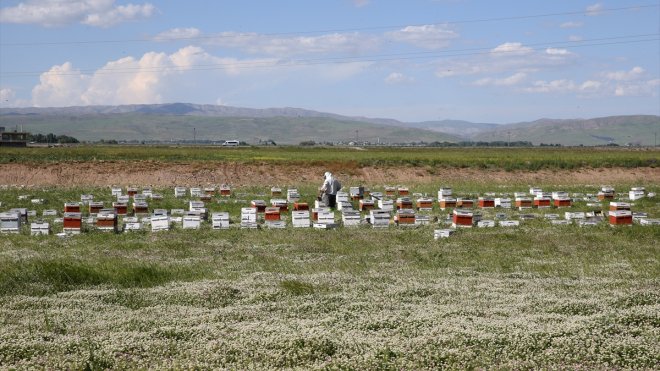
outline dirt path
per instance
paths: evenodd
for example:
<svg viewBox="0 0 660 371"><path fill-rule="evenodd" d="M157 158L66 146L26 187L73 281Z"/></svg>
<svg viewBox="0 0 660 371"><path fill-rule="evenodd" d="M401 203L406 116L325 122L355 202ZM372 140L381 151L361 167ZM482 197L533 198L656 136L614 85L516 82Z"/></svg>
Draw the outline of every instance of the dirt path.
<svg viewBox="0 0 660 371"><path fill-rule="evenodd" d="M234 163L164 163L149 161L135 162L90 162L47 164L0 164L0 185L17 186L107 186L112 185L191 186L229 183L234 186L248 186L313 184L320 183L326 168L310 166L303 168L294 165L278 164L249 165ZM622 169L615 168L521 172L510 172L498 170L422 168L406 167L391 167L383 168L366 167L349 169L329 169L339 174L345 184L419 184L426 183L449 184L472 182L487 184L551 184L566 185L577 184L594 185L623 183L660 184L660 169L648 168Z"/></svg>

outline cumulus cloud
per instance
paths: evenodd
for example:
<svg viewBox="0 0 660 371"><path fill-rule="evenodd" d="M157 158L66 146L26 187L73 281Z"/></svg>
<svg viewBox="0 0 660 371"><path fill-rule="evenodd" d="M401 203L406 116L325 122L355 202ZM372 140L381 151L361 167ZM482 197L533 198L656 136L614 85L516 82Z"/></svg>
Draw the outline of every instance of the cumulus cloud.
<svg viewBox="0 0 660 371"><path fill-rule="evenodd" d="M642 67L636 66L629 71L621 71L607 72L604 74L606 78L610 80L621 81L626 81L638 79L644 75L645 71Z"/></svg>
<svg viewBox="0 0 660 371"><path fill-rule="evenodd" d="M451 40L458 38L459 34L454 31L449 29L445 26L437 25L423 25L419 26L408 26L402 29L396 31L388 32L385 37L395 41L408 43L426 49L438 49L448 47Z"/></svg>
<svg viewBox="0 0 660 371"><path fill-rule="evenodd" d="M566 56L572 53L565 49L555 48L547 48L545 52L549 55L560 56Z"/></svg>
<svg viewBox="0 0 660 371"><path fill-rule="evenodd" d="M29 0L13 6L0 8L0 23L37 24L48 27L80 23L98 27L108 27L126 21L150 17L155 12L155 8L151 3L137 4L115 5L115 0Z"/></svg>
<svg viewBox="0 0 660 371"><path fill-rule="evenodd" d="M596 16L601 14L604 8L602 4L600 3L595 3L597 4L593 4L586 7L586 15L591 16Z"/></svg>
<svg viewBox="0 0 660 371"><path fill-rule="evenodd" d="M414 82L414 79L401 73L397 72L392 72L386 77L384 81L388 84L393 84L391 85L399 84L403 84L410 83Z"/></svg>
<svg viewBox="0 0 660 371"><path fill-rule="evenodd" d="M161 32L154 37L154 41L167 41L181 39L186 39L193 38L197 37L201 35L201 31L199 29L192 27L188 28L175 28L165 31Z"/></svg>
<svg viewBox="0 0 660 371"><path fill-rule="evenodd" d="M522 43L516 42L507 42L496 47L491 50L491 54L495 56L517 56L528 55L534 51L529 47L523 46Z"/></svg>
<svg viewBox="0 0 660 371"><path fill-rule="evenodd" d="M534 82L531 87L526 88L523 90L529 92L544 93L550 93L563 92L574 91L576 88L576 84L572 80L562 79L550 81L539 80Z"/></svg>
<svg viewBox="0 0 660 371"><path fill-rule="evenodd" d="M480 79L474 82L473 85L480 86L486 86L490 85L495 86L509 86L518 85L526 79L527 75L528 74L520 72L513 75L503 78L491 78L489 77Z"/></svg>
<svg viewBox="0 0 660 371"><path fill-rule="evenodd" d="M15 93L12 89L8 88L0 88L0 104L5 104L5 102L13 101L15 97Z"/></svg>

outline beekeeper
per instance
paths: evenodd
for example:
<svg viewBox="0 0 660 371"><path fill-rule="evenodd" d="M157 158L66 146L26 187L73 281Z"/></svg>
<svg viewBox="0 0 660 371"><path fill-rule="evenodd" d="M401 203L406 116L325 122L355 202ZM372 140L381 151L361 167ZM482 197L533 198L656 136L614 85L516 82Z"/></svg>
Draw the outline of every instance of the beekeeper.
<svg viewBox="0 0 660 371"><path fill-rule="evenodd" d="M336 196L337 192L341 190L341 183L329 172L325 172L324 177L324 182L319 191L319 199L322 203L331 208L336 208Z"/></svg>

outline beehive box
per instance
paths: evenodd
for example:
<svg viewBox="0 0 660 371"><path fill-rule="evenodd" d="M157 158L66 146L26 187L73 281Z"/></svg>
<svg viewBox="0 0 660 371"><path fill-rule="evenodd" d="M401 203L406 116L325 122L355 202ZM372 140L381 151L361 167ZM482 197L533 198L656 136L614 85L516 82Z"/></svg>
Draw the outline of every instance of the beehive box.
<svg viewBox="0 0 660 371"><path fill-rule="evenodd" d="M202 189L199 187L191 187L190 190L190 196L193 197L199 197L203 195L204 194Z"/></svg>
<svg viewBox="0 0 660 371"><path fill-rule="evenodd" d="M181 198L186 196L187 191L186 187L184 187L178 186L174 188L174 194L176 198Z"/></svg>
<svg viewBox="0 0 660 371"><path fill-rule="evenodd" d="M655 225L660 225L660 219L653 219L645 218L639 220L640 225L650 226Z"/></svg>
<svg viewBox="0 0 660 371"><path fill-rule="evenodd" d="M554 200L554 206L558 208L563 207L571 207L572 205L572 199L570 198L557 198L555 199Z"/></svg>
<svg viewBox="0 0 660 371"><path fill-rule="evenodd" d="M57 210L51 209L47 209L42 211L42 216L46 217L47 216L57 216L58 214Z"/></svg>
<svg viewBox="0 0 660 371"><path fill-rule="evenodd" d="M271 199L270 202L272 207L280 208L278 209L282 212L288 212L288 205L287 200L281 199Z"/></svg>
<svg viewBox="0 0 660 371"><path fill-rule="evenodd" d="M111 187L111 193L112 197L114 197L121 196L123 192L121 187Z"/></svg>
<svg viewBox="0 0 660 371"><path fill-rule="evenodd" d="M338 224L336 223L313 223L313 228L318 229L334 229L338 227Z"/></svg>
<svg viewBox="0 0 660 371"><path fill-rule="evenodd" d="M629 210L617 210L613 211L609 211L609 221L610 225L632 225L633 221L632 212Z"/></svg>
<svg viewBox="0 0 660 371"><path fill-rule="evenodd" d="M130 197L127 195L119 195L121 196L117 196L117 202L124 203L128 204L130 201Z"/></svg>
<svg viewBox="0 0 660 371"><path fill-rule="evenodd" d="M300 211L309 210L309 206L308 203L304 202L294 202L293 206L293 210L296 211Z"/></svg>
<svg viewBox="0 0 660 371"><path fill-rule="evenodd" d="M138 221L124 221L124 231L134 231L141 230L142 226Z"/></svg>
<svg viewBox="0 0 660 371"><path fill-rule="evenodd" d="M279 187L271 187L271 196L274 197L278 197L282 196L282 189Z"/></svg>
<svg viewBox="0 0 660 371"><path fill-rule="evenodd" d="M108 231L117 232L118 228L118 220L117 216L114 212L114 209L102 209L98 214L96 218L96 225L97 229L104 231Z"/></svg>
<svg viewBox="0 0 660 371"><path fill-rule="evenodd" d="M407 209L408 210L412 210L413 208L413 203L411 199L407 197L401 197L396 200L396 206L397 210Z"/></svg>
<svg viewBox="0 0 660 371"><path fill-rule="evenodd" d="M319 224L334 224L335 222L335 215L333 211L329 210L321 210L317 211L317 217L316 222Z"/></svg>
<svg viewBox="0 0 660 371"><path fill-rule="evenodd" d="M510 198L496 198L494 199L495 207L497 207L509 209L512 207L512 203Z"/></svg>
<svg viewBox="0 0 660 371"><path fill-rule="evenodd" d="M479 208L494 208L495 206L495 202L494 198L488 197L480 197L479 196L478 201Z"/></svg>
<svg viewBox="0 0 660 371"><path fill-rule="evenodd" d="M47 222L42 221L38 221L36 222L32 222L31 224L30 233L32 236L39 235L49 235L50 233L50 224Z"/></svg>
<svg viewBox="0 0 660 371"><path fill-rule="evenodd" d="M22 223L22 219L18 213L14 212L2 212L0 215L0 232L5 233L20 233Z"/></svg>
<svg viewBox="0 0 660 371"><path fill-rule="evenodd" d="M342 222L344 226L348 227L355 226L359 226L361 222L361 218L360 213L359 211L348 210L344 210L343 212L342 210Z"/></svg>
<svg viewBox="0 0 660 371"><path fill-rule="evenodd" d="M350 202L350 198L348 193L346 192L341 191L336 193L336 202Z"/></svg>
<svg viewBox="0 0 660 371"><path fill-rule="evenodd" d="M138 195L138 188L136 187L128 187L126 192L129 197L134 197L137 193Z"/></svg>
<svg viewBox="0 0 660 371"><path fill-rule="evenodd" d="M544 217L545 219L550 220L557 220L561 217L560 216L559 214L545 214Z"/></svg>
<svg viewBox="0 0 660 371"><path fill-rule="evenodd" d="M441 199L439 199L439 206L441 210L445 210L449 208L456 208L457 206L457 200L454 198L450 197L446 197Z"/></svg>
<svg viewBox="0 0 660 371"><path fill-rule="evenodd" d="M31 202L32 204L41 205L45 203L45 200L43 199L32 199Z"/></svg>
<svg viewBox="0 0 660 371"><path fill-rule="evenodd" d="M586 214L583 212L565 212L565 219L568 220L575 220L586 219Z"/></svg>
<svg viewBox="0 0 660 371"><path fill-rule="evenodd" d="M227 212L214 212L211 217L212 225L212 229L217 230L224 229L228 229L230 226L229 213Z"/></svg>
<svg viewBox="0 0 660 371"><path fill-rule="evenodd" d="M287 224L285 220L276 220L278 221L270 220L266 220L264 224L266 228L271 229L285 229Z"/></svg>
<svg viewBox="0 0 660 371"><path fill-rule="evenodd" d="M437 229L439 230L434 230L434 239L447 238L449 238L453 233L454 235L455 231L454 229Z"/></svg>
<svg viewBox="0 0 660 371"><path fill-rule="evenodd" d="M416 223L416 215L414 210L410 209L401 209L396 212L395 218L395 223L400 226L414 226Z"/></svg>
<svg viewBox="0 0 660 371"><path fill-rule="evenodd" d="M241 217L240 228L255 229L258 227L257 220L257 207L250 207L248 208L241 208ZM264 204L264 211L265 209L265 202Z"/></svg>
<svg viewBox="0 0 660 371"><path fill-rule="evenodd" d="M27 208L12 208L8 211L10 212L17 213L23 224L27 224L28 222L28 217L30 214Z"/></svg>
<svg viewBox="0 0 660 371"><path fill-rule="evenodd" d="M164 231L168 231L170 228L170 217L166 215L152 215L150 219L151 228L152 232Z"/></svg>
<svg viewBox="0 0 660 371"><path fill-rule="evenodd" d="M625 210L631 210L631 207L630 203L622 202L610 202L609 209L610 211Z"/></svg>
<svg viewBox="0 0 660 371"><path fill-rule="evenodd" d="M384 192L385 196L392 197L394 197L396 193L396 187L386 186L384 190Z"/></svg>
<svg viewBox="0 0 660 371"><path fill-rule="evenodd" d="M148 199L152 198L153 194L153 189L150 187L144 187L142 191L142 195L146 197Z"/></svg>
<svg viewBox="0 0 660 371"><path fill-rule="evenodd" d="M266 207L264 213L265 213L264 220L267 221L278 221L281 219L280 216L280 208L278 207Z"/></svg>
<svg viewBox="0 0 660 371"><path fill-rule="evenodd" d="M397 192L399 196L409 196L410 193L409 188L405 187L398 187Z"/></svg>
<svg viewBox="0 0 660 371"><path fill-rule="evenodd" d="M596 226L600 223L599 222L595 220L583 219L579 219L575 222L577 222L578 226L583 227L587 227Z"/></svg>
<svg viewBox="0 0 660 371"><path fill-rule="evenodd" d="M629 192L629 199L633 201L641 199L645 197L645 188L643 187L633 187Z"/></svg>
<svg viewBox="0 0 660 371"><path fill-rule="evenodd" d="M179 215L181 216L185 214L185 210L183 209L171 209L170 211L170 215Z"/></svg>
<svg viewBox="0 0 660 371"><path fill-rule="evenodd" d="M438 190L438 199L441 200L447 198L452 198L452 188L447 187L443 187Z"/></svg>
<svg viewBox="0 0 660 371"><path fill-rule="evenodd" d="M296 202L300 200L300 195L297 189L287 189L287 201L290 202Z"/></svg>
<svg viewBox="0 0 660 371"><path fill-rule="evenodd" d="M301 211L293 211L292 214L292 223L294 228L307 228L311 226L310 219L310 214L309 210L305 210Z"/></svg>
<svg viewBox="0 0 660 371"><path fill-rule="evenodd" d="M112 204L116 214L119 215L127 215L128 213L128 207L127 203L121 202L113 202Z"/></svg>
<svg viewBox="0 0 660 371"><path fill-rule="evenodd" d="M133 201L136 202L147 202L147 196L143 194L139 193L134 195L133 196Z"/></svg>
<svg viewBox="0 0 660 371"><path fill-rule="evenodd" d="M255 209L257 213L264 213L267 206L265 201L261 200L252 200L251 203L251 207Z"/></svg>
<svg viewBox="0 0 660 371"><path fill-rule="evenodd" d="M416 200L416 205L418 210L423 211L432 211L433 207L433 199L424 197Z"/></svg>
<svg viewBox="0 0 660 371"><path fill-rule="evenodd" d="M371 192L371 198L374 199L379 200L383 198L383 193L381 192Z"/></svg>
<svg viewBox="0 0 660 371"><path fill-rule="evenodd" d="M326 207L320 207L318 208L314 208L312 211L312 221L318 221L318 217L319 213L324 212L330 211L330 209Z"/></svg>
<svg viewBox="0 0 660 371"><path fill-rule="evenodd" d="M146 202L139 201L133 203L133 210L134 214L139 215L149 214L149 210L148 205Z"/></svg>
<svg viewBox="0 0 660 371"><path fill-rule="evenodd" d="M473 208L474 206L474 200L470 199L458 198L457 201L457 207L462 208Z"/></svg>
<svg viewBox="0 0 660 371"><path fill-rule="evenodd" d="M151 199L157 201L163 200L163 195L158 193L154 193L151 195Z"/></svg>
<svg viewBox="0 0 660 371"><path fill-rule="evenodd" d="M550 208L552 205L552 199L547 197L535 197L533 203L534 201L534 206L538 208Z"/></svg>
<svg viewBox="0 0 660 371"><path fill-rule="evenodd" d="M163 209L159 208L158 209L154 209L153 212L154 215L169 215L169 213L167 209Z"/></svg>
<svg viewBox="0 0 660 371"><path fill-rule="evenodd" d="M207 187L204 187L203 192L205 195L214 196L215 196L216 192L216 188L211 186Z"/></svg>
<svg viewBox="0 0 660 371"><path fill-rule="evenodd" d="M454 209L452 216L452 226L455 228L459 227L466 228L472 227L473 223L473 212L468 210L458 209Z"/></svg>
<svg viewBox="0 0 660 371"><path fill-rule="evenodd" d="M369 217L369 221L374 228L388 227L390 223L391 216L389 211L380 209L375 209L370 211Z"/></svg>
<svg viewBox="0 0 660 371"><path fill-rule="evenodd" d="M205 207L205 203L202 201L189 201L189 211L204 209Z"/></svg>
<svg viewBox="0 0 660 371"><path fill-rule="evenodd" d="M185 229L199 229L201 226L201 219L200 215L194 212L188 212L183 216L182 221L182 228Z"/></svg>
<svg viewBox="0 0 660 371"><path fill-rule="evenodd" d="M375 203L373 199L361 199L359 202L359 210L362 211L368 211L374 209L375 205Z"/></svg>
<svg viewBox="0 0 660 371"><path fill-rule="evenodd" d="M91 201L93 202L89 202L88 205L89 214L98 214L100 210L102 210L104 207L104 203L102 202Z"/></svg>
<svg viewBox="0 0 660 371"><path fill-rule="evenodd" d="M520 222L517 220L501 220L503 221L499 221L499 226L502 227L516 227L520 225Z"/></svg>
<svg viewBox="0 0 660 371"><path fill-rule="evenodd" d="M543 192L541 187L530 187L529 192L530 195L535 196L539 193Z"/></svg>
<svg viewBox="0 0 660 371"><path fill-rule="evenodd" d="M94 200L94 195L90 194L82 194L81 197L81 202L83 205L87 205L88 204Z"/></svg>
<svg viewBox="0 0 660 371"><path fill-rule="evenodd" d="M481 220L477 222L477 227L482 228L486 228L495 227L495 221L493 220Z"/></svg>
<svg viewBox="0 0 660 371"><path fill-rule="evenodd" d="M515 199L515 203L516 207L520 210L532 208L533 206L533 201L531 198L527 197L520 197Z"/></svg>
<svg viewBox="0 0 660 371"><path fill-rule="evenodd" d="M80 203L76 202L68 202L64 203L64 212L67 213L80 213L81 211Z"/></svg>
<svg viewBox="0 0 660 371"><path fill-rule="evenodd" d="M393 211L394 209L394 201L392 200L388 200L380 199L382 200L378 200L378 204L379 208L380 209L384 211Z"/></svg>
<svg viewBox="0 0 660 371"><path fill-rule="evenodd" d="M71 212L65 212L63 216L63 229L65 233L72 234L77 234L81 233L82 227L82 217L81 213Z"/></svg>
<svg viewBox="0 0 660 371"><path fill-rule="evenodd" d="M337 210L341 211L348 210L350 211L354 210L353 207L352 203L348 201L339 201L341 202L337 202L336 205Z"/></svg>
<svg viewBox="0 0 660 371"><path fill-rule="evenodd" d="M232 193L231 188L229 185L228 185L225 184L221 185L219 190L220 196L224 197L228 197L231 196Z"/></svg>
<svg viewBox="0 0 660 371"><path fill-rule="evenodd" d="M349 191L350 198L354 201L363 199L364 195L364 188L362 187L351 187L350 186Z"/></svg>

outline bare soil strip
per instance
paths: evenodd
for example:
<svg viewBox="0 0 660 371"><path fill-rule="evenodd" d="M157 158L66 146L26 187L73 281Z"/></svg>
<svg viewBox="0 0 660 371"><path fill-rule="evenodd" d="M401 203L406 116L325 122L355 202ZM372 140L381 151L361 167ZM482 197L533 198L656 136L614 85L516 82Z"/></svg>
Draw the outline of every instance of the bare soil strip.
<svg viewBox="0 0 660 371"><path fill-rule="evenodd" d="M641 184L660 183L660 168L609 168L566 170L516 171L399 166L395 167L364 167L344 169L339 166L332 169L318 166L301 167L289 164L275 164L205 163L171 163L149 161L131 162L84 162L49 164L0 164L0 185L36 187L59 186L69 187L84 186L111 186L148 185L159 187L179 185L188 186L226 183L236 187L247 186L312 184L321 182L323 173L328 170L336 172L346 184L414 184L471 182L485 184L559 184L563 185L637 183Z"/></svg>

